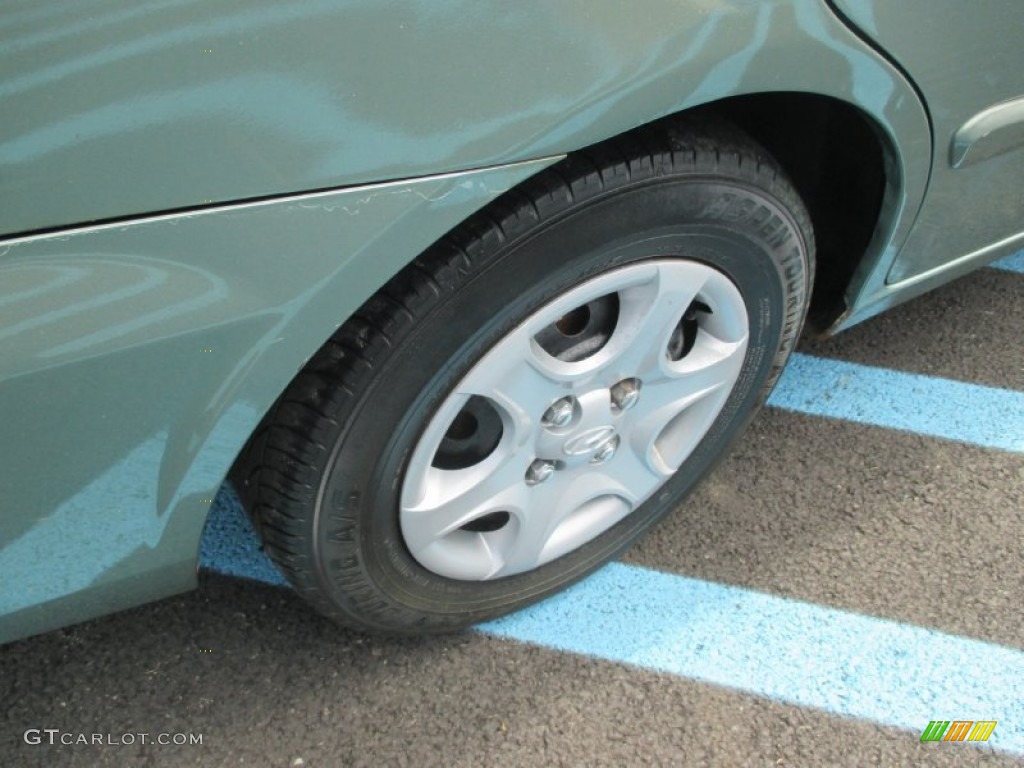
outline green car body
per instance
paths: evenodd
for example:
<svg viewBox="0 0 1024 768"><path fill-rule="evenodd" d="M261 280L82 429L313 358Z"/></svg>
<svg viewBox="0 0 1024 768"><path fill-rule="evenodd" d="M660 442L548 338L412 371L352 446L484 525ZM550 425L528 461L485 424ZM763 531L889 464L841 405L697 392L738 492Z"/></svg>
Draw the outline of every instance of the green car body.
<svg viewBox="0 0 1024 768"><path fill-rule="evenodd" d="M1014 0L988 2L843 0L678 0L485 3L357 0L275 3L268 0L29 2L2 1L0 13L0 420L3 427L0 528L0 641L7 641L194 587L199 544L210 503L257 424L304 363L363 302L434 241L505 191L572 152L668 115L718 103L754 133L763 122L769 149L773 134L820 139L816 159L842 150L826 131L844 118L856 120L878 178L851 252L818 266L836 285L822 307L823 328L837 331L1024 245L1024 49L1019 44L1024 8ZM823 182L841 198L845 182L835 174ZM783 166L800 155L780 139ZM864 197L850 189L851 211Z"/></svg>

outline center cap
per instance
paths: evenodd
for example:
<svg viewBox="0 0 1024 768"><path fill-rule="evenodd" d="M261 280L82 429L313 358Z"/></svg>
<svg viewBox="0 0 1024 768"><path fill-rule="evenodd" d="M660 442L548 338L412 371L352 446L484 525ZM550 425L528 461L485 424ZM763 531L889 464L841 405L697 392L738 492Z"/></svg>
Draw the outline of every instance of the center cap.
<svg viewBox="0 0 1024 768"><path fill-rule="evenodd" d="M566 441L562 449L565 454L571 456L581 456L591 454L617 434L615 428L609 425L588 429Z"/></svg>

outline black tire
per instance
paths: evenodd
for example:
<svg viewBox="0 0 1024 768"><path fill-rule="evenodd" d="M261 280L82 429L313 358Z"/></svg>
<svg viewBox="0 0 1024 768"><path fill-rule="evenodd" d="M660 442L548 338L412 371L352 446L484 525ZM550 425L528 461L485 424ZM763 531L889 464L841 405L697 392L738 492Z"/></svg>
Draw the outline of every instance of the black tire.
<svg viewBox="0 0 1024 768"><path fill-rule="evenodd" d="M369 300L316 355L283 394L251 442L243 468L244 494L268 552L299 593L321 612L347 626L364 630L404 633L450 631L521 608L566 587L617 556L685 497L744 429L773 386L801 329L813 275L813 234L804 205L772 160L751 140L724 123L673 123L656 125L570 157L508 193L425 252ZM653 258L684 258L712 266L738 287L749 316L749 336L739 376L710 428L671 478L626 517L577 548L526 572L485 581L448 578L423 566L404 544L398 509L403 478L418 438L454 386L481 357L538 307L591 278Z"/></svg>

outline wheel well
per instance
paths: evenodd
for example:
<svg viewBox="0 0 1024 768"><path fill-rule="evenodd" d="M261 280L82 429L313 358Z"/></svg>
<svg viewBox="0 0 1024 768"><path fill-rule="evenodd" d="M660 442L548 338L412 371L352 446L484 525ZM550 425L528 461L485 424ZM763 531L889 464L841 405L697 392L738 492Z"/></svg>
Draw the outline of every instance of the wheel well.
<svg viewBox="0 0 1024 768"><path fill-rule="evenodd" d="M829 97L800 93L773 93L734 97L699 108L714 111L734 123L765 147L785 170L809 209L817 245L817 277L812 296L808 321L813 330L824 331L845 309L845 292L876 228L886 184L885 167L886 146L880 131L870 119L855 107Z"/></svg>

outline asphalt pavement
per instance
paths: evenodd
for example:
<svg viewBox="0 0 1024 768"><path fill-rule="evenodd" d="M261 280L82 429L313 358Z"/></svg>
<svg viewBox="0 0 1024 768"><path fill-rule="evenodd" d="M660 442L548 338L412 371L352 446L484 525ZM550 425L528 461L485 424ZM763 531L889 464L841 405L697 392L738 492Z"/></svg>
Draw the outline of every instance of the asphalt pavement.
<svg viewBox="0 0 1024 768"><path fill-rule="evenodd" d="M280 585L250 537L230 491L221 492L204 545L200 588L192 593L0 647L0 766L596 766L605 765L792 766L1024 766L1024 258L978 272L827 341L804 340L792 369L735 451L684 505L626 557L568 593L518 615L454 637L384 640L346 632L323 620ZM988 742L920 741L931 720L997 720ZM47 744L51 734L76 742L100 733L108 743ZM143 732L149 741L201 738L202 744L140 744Z"/></svg>

